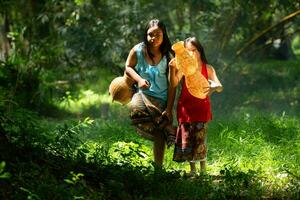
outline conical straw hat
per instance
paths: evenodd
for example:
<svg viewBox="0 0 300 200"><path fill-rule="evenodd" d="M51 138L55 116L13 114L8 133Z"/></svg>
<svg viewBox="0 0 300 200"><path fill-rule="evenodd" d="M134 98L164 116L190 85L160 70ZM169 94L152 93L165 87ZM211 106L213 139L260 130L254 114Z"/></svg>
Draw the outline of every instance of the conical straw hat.
<svg viewBox="0 0 300 200"><path fill-rule="evenodd" d="M134 91L132 87L135 81L125 74L123 75L125 76L117 77L114 79L112 81L109 87L109 93L112 97L112 101L116 101L124 105L130 102L131 99L133 95Z"/></svg>
<svg viewBox="0 0 300 200"><path fill-rule="evenodd" d="M209 83L205 77L201 74L200 70L197 70L194 74L186 77L185 79L187 88L190 93L194 96L198 98L203 99L208 95L209 89Z"/></svg>

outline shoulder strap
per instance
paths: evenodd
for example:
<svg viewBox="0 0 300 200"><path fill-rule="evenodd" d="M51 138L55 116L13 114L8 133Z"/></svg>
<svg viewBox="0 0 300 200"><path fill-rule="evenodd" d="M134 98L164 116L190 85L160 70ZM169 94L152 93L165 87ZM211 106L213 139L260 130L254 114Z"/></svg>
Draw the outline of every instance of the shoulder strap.
<svg viewBox="0 0 300 200"><path fill-rule="evenodd" d="M208 79L207 64L203 62L202 66L202 70L201 74L207 79Z"/></svg>

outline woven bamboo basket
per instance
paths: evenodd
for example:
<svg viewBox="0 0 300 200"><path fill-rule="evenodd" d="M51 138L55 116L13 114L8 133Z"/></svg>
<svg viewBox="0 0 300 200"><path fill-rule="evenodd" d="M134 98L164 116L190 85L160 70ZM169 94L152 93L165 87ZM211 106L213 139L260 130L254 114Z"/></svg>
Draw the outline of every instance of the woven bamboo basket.
<svg viewBox="0 0 300 200"><path fill-rule="evenodd" d="M134 80L125 74L122 76L114 78L110 84L109 89L109 93L112 98L113 103L115 101L125 105L130 102L133 95L134 94L133 85L135 82Z"/></svg>
<svg viewBox="0 0 300 200"><path fill-rule="evenodd" d="M180 70L181 70L186 80L186 85L189 92L194 96L201 99L207 98L206 97L208 93L209 83L206 79L201 73L196 59L184 46L184 41L180 41L172 45L172 48L175 52L176 67Z"/></svg>

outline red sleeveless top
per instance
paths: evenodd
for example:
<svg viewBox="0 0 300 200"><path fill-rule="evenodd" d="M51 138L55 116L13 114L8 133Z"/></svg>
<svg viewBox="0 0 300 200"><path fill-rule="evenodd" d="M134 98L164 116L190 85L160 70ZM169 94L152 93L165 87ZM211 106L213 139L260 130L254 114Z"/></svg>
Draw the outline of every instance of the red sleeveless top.
<svg viewBox="0 0 300 200"><path fill-rule="evenodd" d="M208 121L212 120L211 105L210 100L208 96L204 99L197 98L190 94L187 88L185 81L185 77L183 77L182 88L180 97L177 106L177 118L179 123L186 122L208 122ZM208 79L208 74L207 70L206 65L207 64L203 63L201 72L203 76L207 79Z"/></svg>

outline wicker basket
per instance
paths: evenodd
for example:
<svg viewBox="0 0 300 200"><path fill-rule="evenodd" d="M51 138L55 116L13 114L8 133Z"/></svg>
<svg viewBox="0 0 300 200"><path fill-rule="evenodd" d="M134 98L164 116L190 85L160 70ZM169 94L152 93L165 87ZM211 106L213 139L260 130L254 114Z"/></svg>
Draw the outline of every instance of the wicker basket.
<svg viewBox="0 0 300 200"><path fill-rule="evenodd" d="M176 55L175 56L176 64L177 68L181 70L185 76L189 76L193 74L194 74L198 67L197 61L192 54L190 54L188 50L184 47L184 42L182 41L180 41L172 45L172 49L173 49Z"/></svg>
<svg viewBox="0 0 300 200"><path fill-rule="evenodd" d="M135 81L125 74L124 75L120 77L117 77L111 81L109 88L109 94L111 95L113 103L115 101L116 101L124 105L130 102L131 99L134 93L133 86L133 85L135 82Z"/></svg>
<svg viewBox="0 0 300 200"><path fill-rule="evenodd" d="M186 85L189 92L194 96L201 99L207 98L206 97L209 91L209 84L205 77L201 74L196 58L191 54L189 52L184 46L184 41L180 41L172 45L172 49L175 51L175 55L176 65L179 70L181 70L184 75L186 79Z"/></svg>
<svg viewBox="0 0 300 200"><path fill-rule="evenodd" d="M195 97L202 99L206 98L209 92L209 83L205 77L201 74L200 70L197 70L194 74L187 77L186 78L186 85L189 92Z"/></svg>

